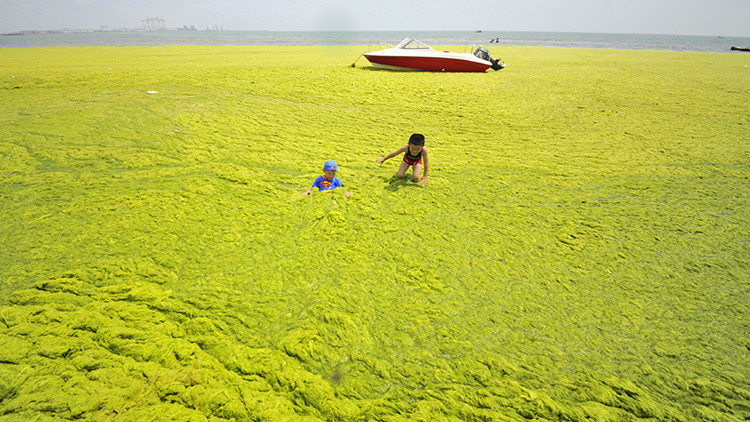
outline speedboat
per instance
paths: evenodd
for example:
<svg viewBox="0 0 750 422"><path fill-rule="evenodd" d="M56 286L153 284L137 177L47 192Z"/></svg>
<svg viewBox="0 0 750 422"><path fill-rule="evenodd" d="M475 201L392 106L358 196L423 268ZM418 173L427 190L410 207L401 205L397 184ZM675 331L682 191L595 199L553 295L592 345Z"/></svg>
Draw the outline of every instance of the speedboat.
<svg viewBox="0 0 750 422"><path fill-rule="evenodd" d="M493 60L486 48L478 47L473 53L458 53L446 51L436 51L428 45L415 39L407 37L396 46L377 51L363 53L373 66L381 69L414 71L463 72L484 72L488 69L499 70L505 67L505 63L498 59Z"/></svg>

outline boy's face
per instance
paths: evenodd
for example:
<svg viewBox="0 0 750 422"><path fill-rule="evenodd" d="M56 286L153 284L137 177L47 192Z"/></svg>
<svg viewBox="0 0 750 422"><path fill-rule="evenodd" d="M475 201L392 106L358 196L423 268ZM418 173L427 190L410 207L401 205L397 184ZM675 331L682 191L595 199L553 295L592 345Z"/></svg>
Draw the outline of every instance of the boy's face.
<svg viewBox="0 0 750 422"><path fill-rule="evenodd" d="M336 175L336 170L324 170L324 176L325 178L330 180L334 178Z"/></svg>
<svg viewBox="0 0 750 422"><path fill-rule="evenodd" d="M408 144L410 154L415 155L419 154L422 150L423 149L423 145L418 145Z"/></svg>

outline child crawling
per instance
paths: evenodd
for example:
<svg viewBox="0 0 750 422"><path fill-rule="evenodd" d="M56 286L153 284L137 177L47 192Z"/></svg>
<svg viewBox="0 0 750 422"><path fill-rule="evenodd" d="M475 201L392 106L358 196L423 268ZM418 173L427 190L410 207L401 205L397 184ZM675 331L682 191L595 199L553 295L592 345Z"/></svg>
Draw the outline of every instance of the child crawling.
<svg viewBox="0 0 750 422"><path fill-rule="evenodd" d="M428 153L425 144L425 139L424 135L414 133L409 139L408 144L391 153L384 157L377 158L377 162L381 164L385 161L401 153L404 153L402 162L397 173L397 178L403 178L409 167L413 167L412 181L416 183L420 181L419 176L424 162L424 173L420 182L427 186L427 178L429 167Z"/></svg>

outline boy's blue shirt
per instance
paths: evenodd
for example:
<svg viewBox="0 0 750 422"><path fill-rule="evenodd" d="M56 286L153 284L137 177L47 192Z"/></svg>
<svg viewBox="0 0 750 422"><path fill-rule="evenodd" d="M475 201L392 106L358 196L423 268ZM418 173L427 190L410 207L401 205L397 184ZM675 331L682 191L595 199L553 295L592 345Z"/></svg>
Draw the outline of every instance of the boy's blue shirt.
<svg viewBox="0 0 750 422"><path fill-rule="evenodd" d="M317 187L320 191L333 190L338 187L343 187L342 183L338 177L334 177L333 179L327 179L323 176L318 176L315 180L312 187Z"/></svg>

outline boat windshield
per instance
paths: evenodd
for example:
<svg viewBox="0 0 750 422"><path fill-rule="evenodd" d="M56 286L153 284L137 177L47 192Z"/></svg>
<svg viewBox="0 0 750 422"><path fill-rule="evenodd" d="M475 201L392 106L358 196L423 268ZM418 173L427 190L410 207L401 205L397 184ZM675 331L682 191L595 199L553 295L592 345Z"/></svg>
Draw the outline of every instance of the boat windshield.
<svg viewBox="0 0 750 422"><path fill-rule="evenodd" d="M407 37L402 41L398 44L396 48L407 49L431 49L431 47L415 39Z"/></svg>

